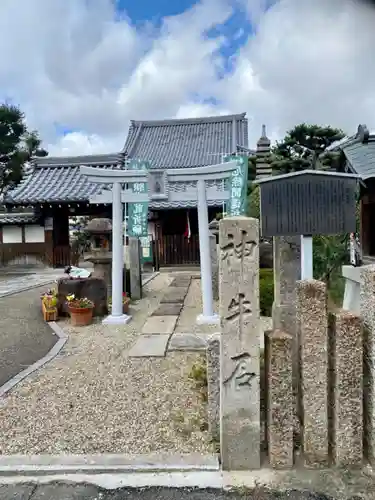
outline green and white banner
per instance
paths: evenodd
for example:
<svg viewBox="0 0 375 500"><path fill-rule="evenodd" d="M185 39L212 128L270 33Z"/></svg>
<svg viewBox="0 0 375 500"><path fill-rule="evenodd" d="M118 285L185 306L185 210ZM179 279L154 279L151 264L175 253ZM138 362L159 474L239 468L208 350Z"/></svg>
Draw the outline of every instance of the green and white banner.
<svg viewBox="0 0 375 500"><path fill-rule="evenodd" d="M148 216L149 202L137 202L128 204L128 226L127 231L129 236L137 237L140 238L142 250L142 261L152 261L151 239L148 232ZM128 170L149 170L149 162L140 160L131 160L128 166ZM144 194L147 190L147 183L138 182L131 185L131 190L135 193Z"/></svg>
<svg viewBox="0 0 375 500"><path fill-rule="evenodd" d="M237 162L237 169L233 171L229 181L230 198L227 205L227 215L232 216L245 215L247 207L248 161L248 157L244 155L238 156L234 155L232 156L228 156L224 158L224 162L235 161Z"/></svg>

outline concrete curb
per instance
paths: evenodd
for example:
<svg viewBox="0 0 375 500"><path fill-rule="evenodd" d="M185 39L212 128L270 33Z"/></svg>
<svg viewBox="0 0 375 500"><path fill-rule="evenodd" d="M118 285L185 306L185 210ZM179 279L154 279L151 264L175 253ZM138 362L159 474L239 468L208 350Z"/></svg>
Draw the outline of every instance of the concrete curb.
<svg viewBox="0 0 375 500"><path fill-rule="evenodd" d="M56 357L66 343L68 339L68 335L58 326L56 322L50 322L49 325L53 331L55 335L57 335L59 339L56 343L45 356L40 359L33 364L13 377L0 387L0 397L4 396L13 388L27 377L49 362Z"/></svg>
<svg viewBox="0 0 375 500"><path fill-rule="evenodd" d="M83 474L87 475L96 474L124 474L145 473L150 474L178 472L182 473L201 472L220 472L218 457L214 455L186 454L188 455L174 454L126 455L122 454L102 454L100 455L6 455L0 456L0 477L8 476L33 476L63 474Z"/></svg>

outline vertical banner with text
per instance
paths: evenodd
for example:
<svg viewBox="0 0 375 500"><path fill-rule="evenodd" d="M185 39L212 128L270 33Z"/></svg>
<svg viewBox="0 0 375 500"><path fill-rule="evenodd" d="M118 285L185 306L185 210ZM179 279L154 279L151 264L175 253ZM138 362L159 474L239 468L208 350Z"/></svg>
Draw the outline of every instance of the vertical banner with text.
<svg viewBox="0 0 375 500"><path fill-rule="evenodd" d="M235 161L237 162L237 169L234 171L229 179L229 184L230 198L227 205L227 215L230 216L246 215L247 203L248 175L248 158L244 155L225 156L224 162Z"/></svg>
<svg viewBox="0 0 375 500"><path fill-rule="evenodd" d="M140 238L142 250L142 258L143 262L152 261L151 241L148 232L148 216L149 202L136 202L134 203L130 203L128 209L128 235L131 236ZM149 162L138 160L131 160L128 166L128 170L149 170ZM148 191L147 183L139 182L131 184L131 190L135 193L144 194Z"/></svg>

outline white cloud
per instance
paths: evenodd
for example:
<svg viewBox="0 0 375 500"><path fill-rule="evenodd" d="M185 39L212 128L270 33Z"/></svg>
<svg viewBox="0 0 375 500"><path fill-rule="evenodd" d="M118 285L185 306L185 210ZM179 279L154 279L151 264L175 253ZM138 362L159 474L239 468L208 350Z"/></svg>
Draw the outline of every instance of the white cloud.
<svg viewBox="0 0 375 500"><path fill-rule="evenodd" d="M262 123L266 123L271 138L281 137L287 129L302 121L332 124L352 133L360 122L375 128L375 63L370 52L375 45L374 14L369 7L350 0L280 0L264 13L267 0L236 0L242 3L256 26L255 34L235 56L234 73L218 80L217 73L224 65L218 49L229 42L223 36L207 39L205 33L214 26L224 23L231 14L234 2L230 0L205 0L183 14L165 19L160 31L149 25L137 30L127 18L116 19L112 0L28 0L1 0L0 5L0 90L2 97L12 97L25 111L30 126L39 130L51 154L74 154L114 151L122 148L130 119L154 119L247 111L250 123L250 146L253 147L260 133ZM62 138L57 135L56 124L71 127L75 131ZM217 98L221 104L217 107L205 101L211 96Z"/></svg>

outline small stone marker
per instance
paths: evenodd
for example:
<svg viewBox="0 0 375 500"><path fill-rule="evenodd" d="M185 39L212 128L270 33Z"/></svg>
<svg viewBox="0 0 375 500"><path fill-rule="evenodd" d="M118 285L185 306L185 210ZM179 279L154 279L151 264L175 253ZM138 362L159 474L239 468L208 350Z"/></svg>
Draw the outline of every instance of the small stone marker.
<svg viewBox="0 0 375 500"><path fill-rule="evenodd" d="M207 343L207 370L208 392L208 421L209 431L213 440L219 441L220 437L220 334L215 334L210 336Z"/></svg>
<svg viewBox="0 0 375 500"><path fill-rule="evenodd" d="M291 468L293 465L293 433L294 411L294 402L292 378L292 347L293 337L281 330L266 332L265 353L265 365L267 381L267 435L269 462L271 466L278 469L285 468Z"/></svg>
<svg viewBox="0 0 375 500"><path fill-rule="evenodd" d="M220 408L221 456L223 470L243 470L258 469L260 464L260 366L259 347L260 343L259 292L259 220L245 217L228 217L219 222L220 261L219 268L220 278L219 283L221 331L221 399Z"/></svg>
<svg viewBox="0 0 375 500"><path fill-rule="evenodd" d="M334 464L341 466L354 465L361 466L363 459L363 392L362 388L363 378L362 322L358 315L345 311L331 315L330 342L330 354L332 361L332 398L330 402L332 410L332 455Z"/></svg>
<svg viewBox="0 0 375 500"><path fill-rule="evenodd" d="M219 297L219 266L218 257L217 242L215 234L210 234L210 251L212 271L212 281L213 299L218 301Z"/></svg>
<svg viewBox="0 0 375 500"><path fill-rule="evenodd" d="M301 365L301 384L300 391L302 398L303 428L303 450L306 466L327 465L328 461L328 327L326 285L322 282L314 280L304 280L297 282L297 321L299 325Z"/></svg>
<svg viewBox="0 0 375 500"><path fill-rule="evenodd" d="M276 237L273 239L274 261L274 281L275 285L273 311L273 325L274 329L280 329L293 335L296 335L296 282L301 279L301 260L300 237L288 236L290 237Z"/></svg>
<svg viewBox="0 0 375 500"><path fill-rule="evenodd" d="M129 237L129 253L130 275L131 299L138 300L142 298L141 259L141 244L139 239L135 237Z"/></svg>
<svg viewBox="0 0 375 500"><path fill-rule="evenodd" d="M360 288L360 303L361 317L363 321L363 337L364 361L363 365L364 377L364 382L363 386L364 392L364 396L363 400L364 404L364 452L372 463L375 459L375 346L374 341L375 337L375 264L368 266L364 266L361 273L362 278Z"/></svg>

